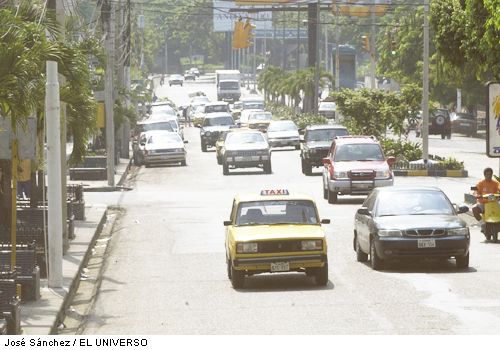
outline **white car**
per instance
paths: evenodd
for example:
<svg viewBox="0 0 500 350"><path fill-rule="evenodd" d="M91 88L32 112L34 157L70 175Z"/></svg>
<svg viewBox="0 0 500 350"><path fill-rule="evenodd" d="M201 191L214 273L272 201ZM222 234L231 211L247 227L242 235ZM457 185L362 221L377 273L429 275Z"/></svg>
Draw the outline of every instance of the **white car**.
<svg viewBox="0 0 500 350"><path fill-rule="evenodd" d="M323 116L327 118L328 119L335 119L336 106L335 102L320 102L318 109L318 114Z"/></svg>
<svg viewBox="0 0 500 350"><path fill-rule="evenodd" d="M162 132L150 132L144 146L144 163L147 168L150 164L171 163L179 163L183 166L186 166L186 153L185 144L188 141L183 141L178 133L172 132L168 133Z"/></svg>
<svg viewBox="0 0 500 350"><path fill-rule="evenodd" d="M279 121L272 121L267 128L267 132L268 142L271 147L276 147L293 146L296 150L300 150L300 138L297 126L292 120L281 120Z"/></svg>

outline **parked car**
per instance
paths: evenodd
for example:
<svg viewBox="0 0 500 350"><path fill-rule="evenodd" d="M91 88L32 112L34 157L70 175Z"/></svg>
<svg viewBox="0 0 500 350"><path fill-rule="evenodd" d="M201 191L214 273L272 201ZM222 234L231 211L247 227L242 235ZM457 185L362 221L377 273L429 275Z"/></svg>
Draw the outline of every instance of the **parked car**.
<svg viewBox="0 0 500 350"><path fill-rule="evenodd" d="M456 214L468 212L468 206L458 207L452 204L446 195L439 188L425 187L385 187L375 189L367 198L355 215L355 224L353 245L358 261L363 262L367 261L369 255L371 267L376 270L382 269L386 261L398 259L417 258L446 258L455 257L457 268L466 269L469 265L469 256L470 234L466 223Z"/></svg>
<svg viewBox="0 0 500 350"><path fill-rule="evenodd" d="M330 204L336 203L338 199L338 195L366 195L375 188L379 187L392 186L394 182L394 178L391 167L395 160L394 157L385 158L381 145L375 138L368 136L340 136L334 138L327 157L323 159L324 168L323 171L323 194Z"/></svg>
<svg viewBox="0 0 500 350"><path fill-rule="evenodd" d="M318 114L323 116L328 119L335 119L336 106L335 102L328 102L324 101L319 103L318 112Z"/></svg>
<svg viewBox="0 0 500 350"><path fill-rule="evenodd" d="M234 121L230 113L224 112L218 113L211 113L206 115L202 123L200 131L200 136L201 148L202 152L206 152L208 147L214 147L218 139L221 132L226 131L232 126L234 125Z"/></svg>
<svg viewBox="0 0 500 350"><path fill-rule="evenodd" d="M144 163L147 168L152 164L169 163L179 163L183 166L187 166L186 159L186 150L184 145L188 141L183 141L177 133L173 132L169 133L162 132L148 133L147 139L144 145Z"/></svg>
<svg viewBox="0 0 500 350"><path fill-rule="evenodd" d="M463 113L457 113L453 116L452 125L452 132L457 133L464 134L470 137L472 136L476 136L478 128L477 118L471 114Z"/></svg>
<svg viewBox="0 0 500 350"><path fill-rule="evenodd" d="M188 71L185 71L184 76L184 81L189 81L187 80L195 81L196 77L194 73L193 74L190 70L186 70Z"/></svg>
<svg viewBox="0 0 500 350"><path fill-rule="evenodd" d="M264 136L264 134L258 131L250 130L246 131L229 133L225 141L222 151L223 175L229 175L229 168L236 168L263 167L264 173L269 174L272 172L271 161L271 153L267 142Z"/></svg>
<svg viewBox="0 0 500 350"><path fill-rule="evenodd" d="M333 140L336 136L343 136L348 135L348 131L343 125L328 125L312 125L307 127L304 131L304 139L302 140L301 155L300 153L301 161L301 165L302 173L306 175L312 175L312 167L323 167L323 160L327 155Z"/></svg>
<svg viewBox="0 0 500 350"><path fill-rule="evenodd" d="M296 124L291 120L281 120L277 121L271 121L267 129L267 134L268 142L271 147L281 147L290 146L295 147L296 150L300 149L300 136Z"/></svg>
<svg viewBox="0 0 500 350"><path fill-rule="evenodd" d="M141 132L137 139L133 143L133 156L134 164L140 166L144 164L144 152L146 144L148 139L151 135L155 134L159 135L165 133L174 133L173 131L161 130L150 130Z"/></svg>
<svg viewBox="0 0 500 350"><path fill-rule="evenodd" d="M184 80L184 78L179 74L172 74L169 78L169 86L176 85L178 85L183 86Z"/></svg>

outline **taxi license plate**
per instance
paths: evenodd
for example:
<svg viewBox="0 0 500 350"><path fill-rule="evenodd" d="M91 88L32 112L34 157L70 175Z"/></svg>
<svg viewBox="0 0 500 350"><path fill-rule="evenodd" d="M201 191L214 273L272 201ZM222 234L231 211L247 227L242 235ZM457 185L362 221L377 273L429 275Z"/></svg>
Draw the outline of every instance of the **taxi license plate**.
<svg viewBox="0 0 500 350"><path fill-rule="evenodd" d="M355 184L355 187L361 189L368 189L370 188L370 184Z"/></svg>
<svg viewBox="0 0 500 350"><path fill-rule="evenodd" d="M242 162L247 162L252 161L252 157L250 156L239 156L234 158L236 159L234 160Z"/></svg>
<svg viewBox="0 0 500 350"><path fill-rule="evenodd" d="M290 270L289 263L290 262L274 262L276 263L271 263L271 272L281 272L288 271Z"/></svg>
<svg viewBox="0 0 500 350"><path fill-rule="evenodd" d="M435 239L418 239L418 248L435 248L436 246L436 244Z"/></svg>

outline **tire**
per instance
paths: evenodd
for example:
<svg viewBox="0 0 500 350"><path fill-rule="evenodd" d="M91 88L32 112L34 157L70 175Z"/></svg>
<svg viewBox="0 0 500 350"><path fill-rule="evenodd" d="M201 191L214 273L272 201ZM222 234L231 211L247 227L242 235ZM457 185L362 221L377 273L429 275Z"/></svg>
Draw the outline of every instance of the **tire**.
<svg viewBox="0 0 500 350"><path fill-rule="evenodd" d="M295 148L295 150L300 150L300 145L296 145Z"/></svg>
<svg viewBox="0 0 500 350"><path fill-rule="evenodd" d="M222 161L221 157L217 156L217 163L218 165L222 165Z"/></svg>
<svg viewBox="0 0 500 350"><path fill-rule="evenodd" d="M493 243L497 243L498 241L498 232L492 232L492 235L491 233Z"/></svg>
<svg viewBox="0 0 500 350"><path fill-rule="evenodd" d="M187 164L186 160L182 160L184 161L181 161L181 166L187 166Z"/></svg>
<svg viewBox="0 0 500 350"><path fill-rule="evenodd" d="M263 164L263 169L265 174L271 174L272 172L272 168L271 161L269 161Z"/></svg>
<svg viewBox="0 0 500 350"><path fill-rule="evenodd" d="M305 159L302 159L301 163L303 175L304 173L307 177L308 176L312 175L312 166L311 166L309 161Z"/></svg>
<svg viewBox="0 0 500 350"><path fill-rule="evenodd" d="M328 197L327 195L328 202L329 204L333 204L337 203L338 199L338 194L334 192L329 190L329 187L327 190Z"/></svg>
<svg viewBox="0 0 500 350"><path fill-rule="evenodd" d="M231 269L230 274L231 272L231 282L234 289L238 289L243 288L244 284L245 275L244 271L237 270L235 270L231 262L230 270Z"/></svg>
<svg viewBox="0 0 500 350"><path fill-rule="evenodd" d="M230 262L227 258L226 260L227 270L227 276L230 281L232 277L231 273L232 271Z"/></svg>
<svg viewBox="0 0 500 350"><path fill-rule="evenodd" d="M451 133L450 131L447 135L447 139L451 139Z"/></svg>
<svg viewBox="0 0 500 350"><path fill-rule="evenodd" d="M318 268L315 274L315 281L318 286L326 286L328 282L328 263L326 262L323 268Z"/></svg>
<svg viewBox="0 0 500 350"><path fill-rule="evenodd" d="M469 266L469 259L470 253L468 253L466 254L468 255L455 257L456 263L456 267L460 269L467 269Z"/></svg>
<svg viewBox="0 0 500 350"><path fill-rule="evenodd" d="M206 144L202 142L201 144L201 148L202 152L207 152L207 146Z"/></svg>
<svg viewBox="0 0 500 350"><path fill-rule="evenodd" d="M376 251L376 247L373 241L373 239L370 243L370 264L372 269L375 270L382 270L384 261L379 257L378 256Z"/></svg>
<svg viewBox="0 0 500 350"><path fill-rule="evenodd" d="M441 135L441 139L445 139L446 135L444 133L442 134Z"/></svg>
<svg viewBox="0 0 500 350"><path fill-rule="evenodd" d="M227 163L224 163L222 164L223 168L223 175L229 175L229 167Z"/></svg>
<svg viewBox="0 0 500 350"><path fill-rule="evenodd" d="M361 249L356 235L355 241L356 239L356 258L358 262L364 262L368 261L368 254L364 253Z"/></svg>

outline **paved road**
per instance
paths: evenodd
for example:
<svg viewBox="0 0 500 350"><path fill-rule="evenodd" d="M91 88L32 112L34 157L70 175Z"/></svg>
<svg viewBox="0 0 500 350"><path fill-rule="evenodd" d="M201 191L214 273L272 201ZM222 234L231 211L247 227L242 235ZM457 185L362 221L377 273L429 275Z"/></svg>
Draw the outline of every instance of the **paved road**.
<svg viewBox="0 0 500 350"><path fill-rule="evenodd" d="M367 264L357 262L352 247L353 215L362 202L362 197L341 197L338 205L330 205L322 199L321 176L306 177L300 173L299 151L287 150L273 152L273 173L265 176L261 170L239 171L229 176L223 176L221 167L216 164L214 152L201 153L198 128L187 128L185 134L188 141L188 167L168 166L135 169L132 178L134 190L121 194L121 204L127 212L121 219L112 239L99 294L85 329L85 334L471 334L500 333L495 325L500 324L500 279L500 245L484 243L476 227L472 227L471 269L460 273L452 260L445 262L432 261L415 264L391 265L387 271L373 272ZM329 247L330 275L327 287L316 287L313 280L300 274L262 275L248 278L245 290L234 290L226 276L223 220L228 218L233 196L239 192L258 192L262 189L275 187L311 194L316 199L321 217L332 219L332 225L325 225ZM471 179L397 178L396 185L426 184L439 186L455 201L460 201ZM216 92L212 85L188 84L168 90L169 96L178 103L185 102L187 91L203 88L212 98Z"/></svg>

